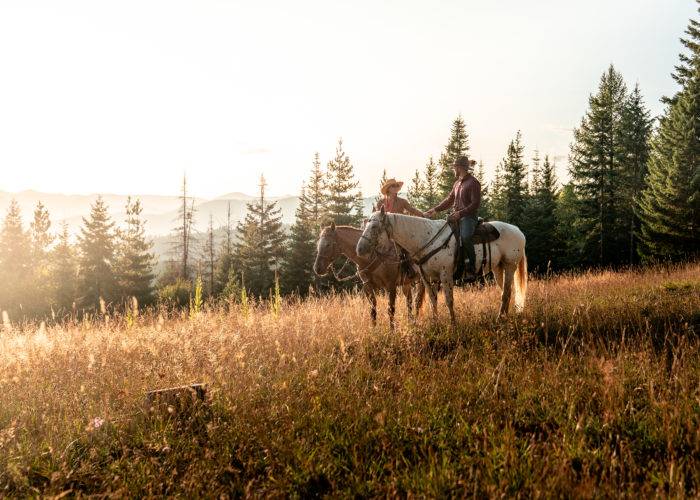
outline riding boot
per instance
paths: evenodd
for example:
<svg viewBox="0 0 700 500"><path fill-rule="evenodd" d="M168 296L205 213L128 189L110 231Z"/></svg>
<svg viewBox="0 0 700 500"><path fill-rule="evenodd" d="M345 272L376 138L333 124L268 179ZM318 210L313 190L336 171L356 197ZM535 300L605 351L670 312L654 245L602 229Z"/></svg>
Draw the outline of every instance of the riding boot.
<svg viewBox="0 0 700 500"><path fill-rule="evenodd" d="M464 283L473 283L477 281L478 277L476 272L474 263L467 258L467 260L465 263L465 270L462 279Z"/></svg>

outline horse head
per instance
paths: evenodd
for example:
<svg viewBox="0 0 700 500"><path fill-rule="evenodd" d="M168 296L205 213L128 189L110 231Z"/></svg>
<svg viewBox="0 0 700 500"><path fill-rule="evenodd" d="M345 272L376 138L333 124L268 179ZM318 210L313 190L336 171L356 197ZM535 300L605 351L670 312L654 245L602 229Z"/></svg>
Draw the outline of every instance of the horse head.
<svg viewBox="0 0 700 500"><path fill-rule="evenodd" d="M384 207L379 211L374 213L367 222L365 226L362 234L357 244L356 249L357 254L361 257L366 257L379 248L387 247L391 236L391 225L387 217Z"/></svg>
<svg viewBox="0 0 700 500"><path fill-rule="evenodd" d="M321 232L317 245L317 253L313 268L315 274L322 276L327 274L328 270L340 253L337 241L336 227L334 222L329 226L325 227Z"/></svg>

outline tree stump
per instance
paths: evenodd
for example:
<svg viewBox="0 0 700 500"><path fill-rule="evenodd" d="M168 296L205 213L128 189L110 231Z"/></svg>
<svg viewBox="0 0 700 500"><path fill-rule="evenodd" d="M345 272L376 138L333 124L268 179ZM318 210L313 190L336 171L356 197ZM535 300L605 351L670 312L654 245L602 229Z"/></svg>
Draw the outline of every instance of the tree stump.
<svg viewBox="0 0 700 500"><path fill-rule="evenodd" d="M189 415L198 408L202 408L207 403L206 398L207 389L205 384L194 384L170 388L149 391L146 393L145 406L146 413L152 415L157 414L163 416L176 416Z"/></svg>

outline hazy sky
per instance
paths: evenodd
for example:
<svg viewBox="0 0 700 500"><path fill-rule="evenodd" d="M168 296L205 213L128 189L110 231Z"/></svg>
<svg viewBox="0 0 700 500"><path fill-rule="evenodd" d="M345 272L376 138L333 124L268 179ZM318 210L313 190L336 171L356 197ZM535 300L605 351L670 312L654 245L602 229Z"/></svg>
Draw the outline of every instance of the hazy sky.
<svg viewBox="0 0 700 500"><path fill-rule="evenodd" d="M187 171L194 195L210 197L233 191L255 192L259 174L267 175L271 195L296 194L308 174L315 150L326 163L342 136L366 195L373 194L382 170L408 181L416 168L422 168L430 155L438 156L446 141L452 119L460 112L467 122L472 154L492 172L518 128L522 131L528 155L536 148L557 158L560 171L565 172L572 127L577 126L602 73L612 61L631 85L638 82L654 115L662 111L658 99L676 88L670 75L681 47L679 39L696 7L693 0L616 0L310 1L146 1L0 0L0 191L30 190L73 193L111 192L120 193L177 194L182 172Z"/></svg>

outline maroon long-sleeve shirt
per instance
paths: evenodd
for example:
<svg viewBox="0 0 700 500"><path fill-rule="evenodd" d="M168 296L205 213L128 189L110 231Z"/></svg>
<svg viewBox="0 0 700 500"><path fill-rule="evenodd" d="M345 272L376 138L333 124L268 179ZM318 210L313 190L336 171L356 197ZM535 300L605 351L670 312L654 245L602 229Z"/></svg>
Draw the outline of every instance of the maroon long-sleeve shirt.
<svg viewBox="0 0 700 500"><path fill-rule="evenodd" d="M449 196L432 209L439 212L448 209L452 204L459 218L470 215L477 215L480 204L481 194L481 187L479 181L472 175L470 174L462 179L458 179L454 184Z"/></svg>

